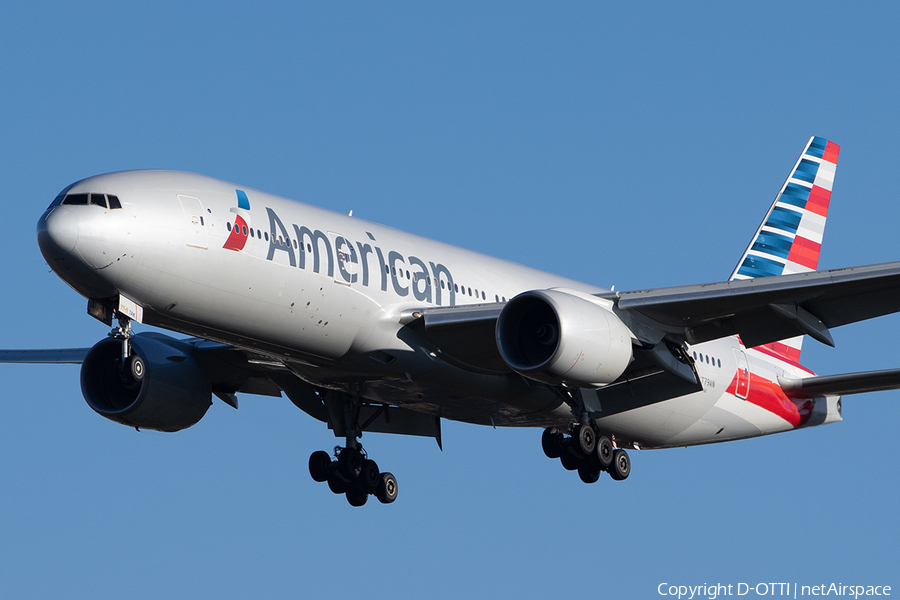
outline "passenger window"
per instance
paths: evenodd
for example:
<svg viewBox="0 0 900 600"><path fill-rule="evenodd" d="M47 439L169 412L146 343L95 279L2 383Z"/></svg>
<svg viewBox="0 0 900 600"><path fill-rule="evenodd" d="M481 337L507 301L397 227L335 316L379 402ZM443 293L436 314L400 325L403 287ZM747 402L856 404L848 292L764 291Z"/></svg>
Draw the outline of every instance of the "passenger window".
<svg viewBox="0 0 900 600"><path fill-rule="evenodd" d="M254 229L252 227L249 229L249 233L250 237L255 237Z"/></svg>
<svg viewBox="0 0 900 600"><path fill-rule="evenodd" d="M229 232L232 231L232 226L230 222L227 222L226 225L227 229Z"/></svg>
<svg viewBox="0 0 900 600"><path fill-rule="evenodd" d="M445 289L445 283L442 279L441 281L441 288L444 289Z"/></svg>
<svg viewBox="0 0 900 600"><path fill-rule="evenodd" d="M242 226L242 232L243 236L247 236L248 235L248 231L246 226Z"/></svg>
<svg viewBox="0 0 900 600"><path fill-rule="evenodd" d="M721 368L721 360L719 359L717 359L718 367Z"/></svg>
<svg viewBox="0 0 900 600"><path fill-rule="evenodd" d="M269 235L266 231L266 233L264 233L264 237L265 241L269 241Z"/></svg>
<svg viewBox="0 0 900 600"><path fill-rule="evenodd" d="M61 204L68 205L87 205L88 201L88 194L68 194Z"/></svg>
<svg viewBox="0 0 900 600"><path fill-rule="evenodd" d="M99 206L107 208L106 198L104 194L95 194L91 193L90 196L90 204Z"/></svg>
<svg viewBox="0 0 900 600"><path fill-rule="evenodd" d="M481 294L482 300L486 300L486 295L484 291L483 290Z"/></svg>

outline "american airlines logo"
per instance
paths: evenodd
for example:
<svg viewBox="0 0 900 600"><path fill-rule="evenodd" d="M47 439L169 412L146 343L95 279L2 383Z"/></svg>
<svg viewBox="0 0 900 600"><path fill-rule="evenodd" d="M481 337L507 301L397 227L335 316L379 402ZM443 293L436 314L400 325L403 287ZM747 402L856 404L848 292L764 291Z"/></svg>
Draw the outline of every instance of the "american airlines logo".
<svg viewBox="0 0 900 600"><path fill-rule="evenodd" d="M416 256L405 256L396 251L386 251L374 244L375 236L367 231L369 242L353 241L342 236L295 224L289 230L273 209L266 207L269 224L268 232L254 231L251 224L249 198L243 190L236 190L238 206L230 210L235 214L233 225L229 222L230 234L222 248L237 251L243 250L249 237L258 237L268 242L267 260L274 261L277 253L284 253L289 266L301 269L309 268L316 273L323 273L347 284L367 287L378 285L381 291L387 291L389 285L398 296L405 297L411 294L416 300L441 305L455 305L458 289L448 268L442 264L424 260Z"/></svg>

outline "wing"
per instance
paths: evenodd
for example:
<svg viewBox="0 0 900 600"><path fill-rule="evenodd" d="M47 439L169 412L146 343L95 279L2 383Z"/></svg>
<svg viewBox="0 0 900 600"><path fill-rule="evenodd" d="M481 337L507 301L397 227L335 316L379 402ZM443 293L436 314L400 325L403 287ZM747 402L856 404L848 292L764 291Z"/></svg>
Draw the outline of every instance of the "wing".
<svg viewBox="0 0 900 600"><path fill-rule="evenodd" d="M327 423L338 435L342 435L340 406L333 394L304 381L294 370L294 364L256 352L200 338L176 339L156 333L139 333L134 338L148 337L158 343L177 348L191 355L209 380L214 395L234 408L238 408L237 393L282 397L282 391L297 407L317 419ZM440 418L398 406L366 403L360 410L359 418L363 431L368 431L433 437L441 444ZM92 348L61 349L0 350L0 363L65 364L82 364Z"/></svg>
<svg viewBox="0 0 900 600"><path fill-rule="evenodd" d="M609 292L597 295L613 302L615 312L635 335L641 345L635 347L634 359L622 376L626 379L662 371L695 385L695 373L678 349L685 342L693 344L738 334L745 346L752 347L804 334L827 344L834 345L830 332L831 328L900 311L900 262L707 284L622 292ZM411 312L407 322L433 354L448 362L475 372L504 372L510 370L497 350L495 327L504 304L424 308ZM869 383L861 376L830 393L851 393L854 385L867 392ZM807 381L802 388L809 390L813 382Z"/></svg>
<svg viewBox="0 0 900 600"><path fill-rule="evenodd" d="M642 341L654 343L663 337L676 341L698 343L738 334L746 347L753 347L798 335L806 334L826 344L834 345L829 330L836 327L900 311L900 261L867 266L708 284L601 294L615 302L616 311Z"/></svg>
<svg viewBox="0 0 900 600"><path fill-rule="evenodd" d="M33 349L11 350L0 350L0 363L37 364L81 364L90 348L72 348L68 349Z"/></svg>

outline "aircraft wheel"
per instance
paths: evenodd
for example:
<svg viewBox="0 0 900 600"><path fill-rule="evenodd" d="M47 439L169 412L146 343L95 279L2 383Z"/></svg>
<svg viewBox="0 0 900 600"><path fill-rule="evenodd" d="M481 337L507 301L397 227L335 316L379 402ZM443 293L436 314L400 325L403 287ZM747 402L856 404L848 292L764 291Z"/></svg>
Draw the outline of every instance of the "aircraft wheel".
<svg viewBox="0 0 900 600"><path fill-rule="evenodd" d="M600 436L597 441L594 456L595 461L601 470L608 470L613 461L614 449L610 439L606 436Z"/></svg>
<svg viewBox="0 0 900 600"><path fill-rule="evenodd" d="M355 488L351 488L346 491L346 497L348 502L351 506L358 507L362 506L366 504L368 498L368 494L362 491Z"/></svg>
<svg viewBox="0 0 900 600"><path fill-rule="evenodd" d="M357 448L344 448L340 453L338 457L338 467L344 477L350 481L355 481L359 476L363 463L362 455Z"/></svg>
<svg viewBox="0 0 900 600"><path fill-rule="evenodd" d="M143 380L145 373L145 364L142 358L135 353L130 359L129 364L129 371L132 377L135 382L140 382Z"/></svg>
<svg viewBox="0 0 900 600"><path fill-rule="evenodd" d="M579 424L574 431L573 439L576 449L585 457L589 457L594 452L596 443L596 433L592 425L588 424Z"/></svg>
<svg viewBox="0 0 900 600"><path fill-rule="evenodd" d="M582 461L580 460L570 452L566 451L560 455L560 460L562 465L566 470L573 471L578 469Z"/></svg>
<svg viewBox="0 0 900 600"><path fill-rule="evenodd" d="M578 471L579 476L584 483L589 484L595 483L600 479L601 471L596 470L591 466L586 466L586 465L579 468Z"/></svg>
<svg viewBox="0 0 900 600"><path fill-rule="evenodd" d="M309 469L312 479L317 482L323 482L327 481L332 470L332 462L330 456L324 451L317 451L312 453L309 459Z"/></svg>
<svg viewBox="0 0 900 600"><path fill-rule="evenodd" d="M367 459L363 461L358 481L361 490L367 494L374 493L377 489L381 479L379 470L375 461Z"/></svg>
<svg viewBox="0 0 900 600"><path fill-rule="evenodd" d="M554 427L555 428L546 428L542 435L542 448L546 456L551 459L559 458L563 451L562 443L564 438L559 429Z"/></svg>
<svg viewBox="0 0 900 600"><path fill-rule="evenodd" d="M625 479L629 476L631 468L630 459L626 451L620 449L616 449L613 454L613 460L609 470L610 474L614 480L620 481Z"/></svg>
<svg viewBox="0 0 900 600"><path fill-rule="evenodd" d="M380 481L375 494L376 498L383 504L389 504L396 500L398 493L398 486L397 481L393 474L388 472L381 473Z"/></svg>
<svg viewBox="0 0 900 600"><path fill-rule="evenodd" d="M346 482L341 478L337 472L332 472L327 480L328 486L331 491L336 494L343 494L347 491L348 487Z"/></svg>

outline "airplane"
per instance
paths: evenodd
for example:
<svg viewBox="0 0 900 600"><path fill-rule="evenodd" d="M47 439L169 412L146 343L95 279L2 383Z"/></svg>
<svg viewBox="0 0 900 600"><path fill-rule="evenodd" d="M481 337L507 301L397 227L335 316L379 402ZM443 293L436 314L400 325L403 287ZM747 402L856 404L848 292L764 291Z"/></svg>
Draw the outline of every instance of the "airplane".
<svg viewBox="0 0 900 600"><path fill-rule="evenodd" d="M106 418L134 428L173 432L195 425L217 398L237 409L239 393L283 396L332 430L345 445L309 456L311 478L360 507L373 495L382 503L393 503L399 492L396 477L378 466L359 442L364 432L428 436L442 446L441 423L446 419L487 426L542 428L543 453L592 484L606 471L613 480L625 480L632 470L628 449L671 448L736 440L840 421L842 395L900 388L900 369L819 376L798 363L804 335L833 346L831 328L900 311L900 262L823 271L816 271L840 147L822 137L810 138L729 279L717 283L628 291L608 290L231 183L191 173L160 170L123 171L86 178L63 188L37 222L38 247L54 273L87 300L87 313L112 328L108 336L89 348L1 351L0 363L81 363L80 386L89 407ZM154 332L134 333L135 321L189 336L181 339Z"/></svg>

